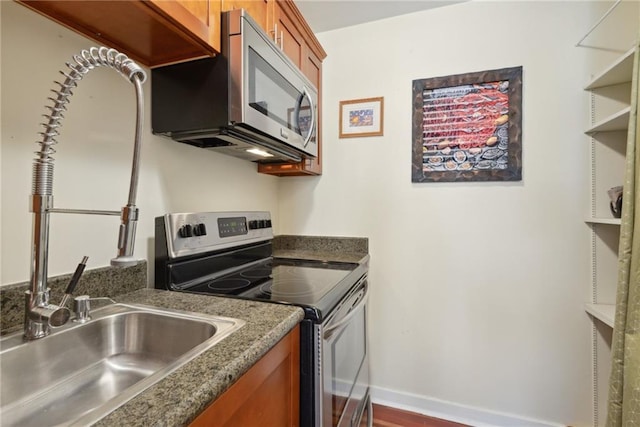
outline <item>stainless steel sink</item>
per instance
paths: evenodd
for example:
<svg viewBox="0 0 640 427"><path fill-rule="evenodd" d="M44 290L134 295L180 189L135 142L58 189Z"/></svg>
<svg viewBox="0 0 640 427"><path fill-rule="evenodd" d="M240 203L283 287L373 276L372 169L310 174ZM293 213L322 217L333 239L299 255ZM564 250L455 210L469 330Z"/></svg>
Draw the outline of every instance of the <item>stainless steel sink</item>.
<svg viewBox="0 0 640 427"><path fill-rule="evenodd" d="M0 423L3 427L14 426L31 426L86 425L98 420L199 354L211 347L244 324L243 320L197 314L137 305L114 304L92 312L93 320L82 325L70 322L46 338L24 343L21 333L9 336L0 340Z"/></svg>

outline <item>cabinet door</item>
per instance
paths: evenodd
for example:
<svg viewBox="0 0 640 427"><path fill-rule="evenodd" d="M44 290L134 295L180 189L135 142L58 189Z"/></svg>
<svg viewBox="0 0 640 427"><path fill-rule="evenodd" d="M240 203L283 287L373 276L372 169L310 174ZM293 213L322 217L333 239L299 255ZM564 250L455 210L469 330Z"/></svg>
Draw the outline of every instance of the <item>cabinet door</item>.
<svg viewBox="0 0 640 427"><path fill-rule="evenodd" d="M286 336L235 383L218 398L191 423L189 427L228 427L249 426L272 427L297 427L299 423L299 391L300 345L299 326L297 326Z"/></svg>
<svg viewBox="0 0 640 427"><path fill-rule="evenodd" d="M103 45L114 48L147 66L155 66L188 59L214 55L220 51L219 15L220 9L220 0L185 0L171 1L161 0L141 1L137 0L125 1L94 1L88 0L66 1L51 0L47 1L19 0L19 3Z"/></svg>
<svg viewBox="0 0 640 427"><path fill-rule="evenodd" d="M149 0L147 4L151 7L162 12L175 21L176 25L184 27L187 33L191 34L198 38L208 45L214 48L216 52L220 52L220 31L219 24L220 0Z"/></svg>
<svg viewBox="0 0 640 427"><path fill-rule="evenodd" d="M276 4L274 10L274 15L275 19L274 30L276 33L276 42L287 56L292 60L295 65L302 69L302 65L304 61L304 50L305 42L300 32L296 27L293 20L288 16L282 7L278 4Z"/></svg>
<svg viewBox="0 0 640 427"><path fill-rule="evenodd" d="M227 11L237 9L245 9L254 21L269 35L273 35L273 24L272 26L273 18L273 7L275 0L221 0L221 11Z"/></svg>

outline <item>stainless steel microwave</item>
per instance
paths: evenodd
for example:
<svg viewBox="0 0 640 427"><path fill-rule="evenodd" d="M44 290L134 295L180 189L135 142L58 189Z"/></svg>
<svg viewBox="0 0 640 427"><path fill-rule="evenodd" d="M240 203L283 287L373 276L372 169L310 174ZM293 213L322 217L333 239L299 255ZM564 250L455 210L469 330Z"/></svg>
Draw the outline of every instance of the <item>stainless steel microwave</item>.
<svg viewBox="0 0 640 427"><path fill-rule="evenodd" d="M222 13L222 38L221 55L152 69L152 133L167 136L177 141L258 162L295 161L317 157L317 89L243 9Z"/></svg>

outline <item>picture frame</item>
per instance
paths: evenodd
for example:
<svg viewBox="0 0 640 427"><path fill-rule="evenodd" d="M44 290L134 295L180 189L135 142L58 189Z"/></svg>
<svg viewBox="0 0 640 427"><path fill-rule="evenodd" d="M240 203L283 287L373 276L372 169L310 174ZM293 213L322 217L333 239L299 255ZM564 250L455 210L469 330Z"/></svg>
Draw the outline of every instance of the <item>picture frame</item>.
<svg viewBox="0 0 640 427"><path fill-rule="evenodd" d="M339 138L367 137L376 136L383 136L384 128L384 97L375 97L371 98L359 99L340 101L339 106L340 113L339 124Z"/></svg>
<svg viewBox="0 0 640 427"><path fill-rule="evenodd" d="M417 80L412 81L413 100L412 135L412 182L508 181L520 181L522 177L522 66Z"/></svg>

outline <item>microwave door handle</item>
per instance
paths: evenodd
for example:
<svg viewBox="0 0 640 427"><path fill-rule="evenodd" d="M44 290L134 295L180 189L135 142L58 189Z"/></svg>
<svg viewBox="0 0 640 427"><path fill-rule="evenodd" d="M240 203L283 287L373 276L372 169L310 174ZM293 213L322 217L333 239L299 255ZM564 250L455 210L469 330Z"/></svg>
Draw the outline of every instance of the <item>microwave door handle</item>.
<svg viewBox="0 0 640 427"><path fill-rule="evenodd" d="M309 101L311 118L311 122L308 134L304 142L303 146L305 149L313 136L313 131L316 125L316 118L315 107L311 95L306 87L303 87L303 97L307 97ZM302 97L300 103L302 105Z"/></svg>
<svg viewBox="0 0 640 427"><path fill-rule="evenodd" d="M352 307L350 311L339 321L323 329L323 334L325 339L329 338L334 332L340 328L345 325L356 315L360 308L366 304L368 297L368 287L367 287L364 294L361 298L356 307Z"/></svg>

